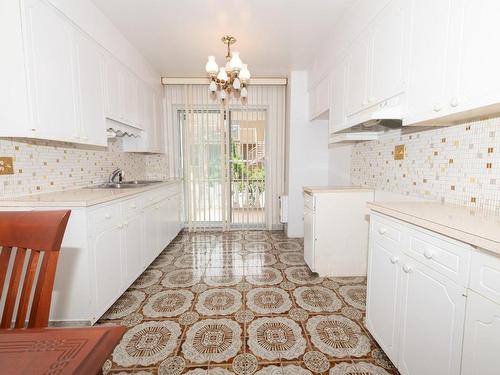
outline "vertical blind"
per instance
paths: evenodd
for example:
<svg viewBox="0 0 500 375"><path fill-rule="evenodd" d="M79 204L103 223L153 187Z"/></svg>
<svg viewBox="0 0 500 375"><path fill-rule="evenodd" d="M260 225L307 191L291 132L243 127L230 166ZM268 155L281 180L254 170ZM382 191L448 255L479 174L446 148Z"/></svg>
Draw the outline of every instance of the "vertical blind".
<svg viewBox="0 0 500 375"><path fill-rule="evenodd" d="M171 177L183 178L186 187L184 212L188 228L197 230L218 228L229 229L231 224L246 223L261 224L253 227L264 229L280 229L279 212L279 196L284 192L284 177L286 94L286 86L248 86L248 97L245 103L232 96L223 104L209 93L206 85L165 85L167 124L167 141L171 150L170 171ZM255 153L260 153L263 157L262 162L265 166L264 196L256 198L254 193L251 199L258 208L250 210L245 202L250 199L247 191L239 199L230 196L232 188L230 167L232 148L229 138L237 136L236 129L240 138L256 137L262 140L263 151L256 147L244 150L245 158L255 158ZM244 131L244 122L255 122L262 121L264 136ZM240 207L237 218L228 208L229 203ZM238 124L238 127L229 128L228 124ZM243 180L249 178L243 172Z"/></svg>

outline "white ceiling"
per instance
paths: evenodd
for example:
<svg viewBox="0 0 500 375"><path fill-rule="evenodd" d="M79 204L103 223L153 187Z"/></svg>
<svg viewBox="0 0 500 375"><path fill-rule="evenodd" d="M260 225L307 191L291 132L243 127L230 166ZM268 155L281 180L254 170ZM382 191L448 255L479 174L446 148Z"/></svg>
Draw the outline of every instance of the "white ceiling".
<svg viewBox="0 0 500 375"><path fill-rule="evenodd" d="M304 69L309 66L317 49L328 39L335 22L352 0L142 0L92 0L96 5L163 76L176 77L203 76L207 55L214 54L219 65L224 62L225 47L220 40L223 34L232 34L239 40L232 49L239 51L243 61L249 64L249 68L253 76L283 76L293 69Z"/></svg>

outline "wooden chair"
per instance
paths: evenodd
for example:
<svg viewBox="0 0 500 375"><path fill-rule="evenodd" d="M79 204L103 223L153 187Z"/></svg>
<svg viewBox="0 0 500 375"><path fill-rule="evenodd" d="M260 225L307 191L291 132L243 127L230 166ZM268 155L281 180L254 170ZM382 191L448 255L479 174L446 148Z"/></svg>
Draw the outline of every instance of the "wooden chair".
<svg viewBox="0 0 500 375"><path fill-rule="evenodd" d="M48 326L49 313L52 293L58 257L63 237L71 211L65 211L34 211L12 212L0 212L0 246L2 247L0 255L0 301L5 285L6 277L10 270L10 277L0 324L0 328L11 328L16 301L18 300L18 305L15 322L15 328L24 328L31 299L31 307L28 324L28 328L42 328ZM23 282L20 281L25 270ZM21 289L20 297L18 298L19 289ZM15 259L11 262L11 256ZM34 286L34 293L31 291Z"/></svg>

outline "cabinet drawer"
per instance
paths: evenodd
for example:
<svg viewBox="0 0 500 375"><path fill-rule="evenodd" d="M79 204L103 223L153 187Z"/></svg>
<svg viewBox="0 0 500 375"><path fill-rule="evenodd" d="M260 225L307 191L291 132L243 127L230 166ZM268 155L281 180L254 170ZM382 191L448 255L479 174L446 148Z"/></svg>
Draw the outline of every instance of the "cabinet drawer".
<svg viewBox="0 0 500 375"><path fill-rule="evenodd" d="M464 287L467 283L469 270L471 247L463 243L438 235L434 235L426 231L412 228L408 230L409 240L409 244L406 251L408 255L446 276L460 285Z"/></svg>
<svg viewBox="0 0 500 375"><path fill-rule="evenodd" d="M113 225L120 221L122 217L120 208L120 204L114 204L99 208L92 211L89 216L89 227L93 233L100 231Z"/></svg>
<svg viewBox="0 0 500 375"><path fill-rule="evenodd" d="M371 224L370 237L377 242L386 247L395 248L399 249L403 240L403 229L401 225L391 220L386 219L372 213L371 218Z"/></svg>
<svg viewBox="0 0 500 375"><path fill-rule="evenodd" d="M141 209L141 199L139 198L134 198L123 202L121 205L122 207L123 216L126 217L130 217L135 215L139 213Z"/></svg>
<svg viewBox="0 0 500 375"><path fill-rule="evenodd" d="M470 289L471 289L500 305L500 257L491 255L478 251L473 251L471 258L471 266Z"/></svg>

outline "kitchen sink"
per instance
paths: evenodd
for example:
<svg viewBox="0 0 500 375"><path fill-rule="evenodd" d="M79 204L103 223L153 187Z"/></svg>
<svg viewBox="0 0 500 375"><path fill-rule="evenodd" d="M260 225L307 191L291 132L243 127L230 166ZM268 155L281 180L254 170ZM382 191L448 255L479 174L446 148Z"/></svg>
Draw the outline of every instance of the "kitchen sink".
<svg viewBox="0 0 500 375"><path fill-rule="evenodd" d="M150 185L152 184L164 182L165 181L159 180L135 180L131 181L123 181L119 183L105 183L95 186L91 186L86 188L93 189L119 189L134 188L138 188Z"/></svg>

